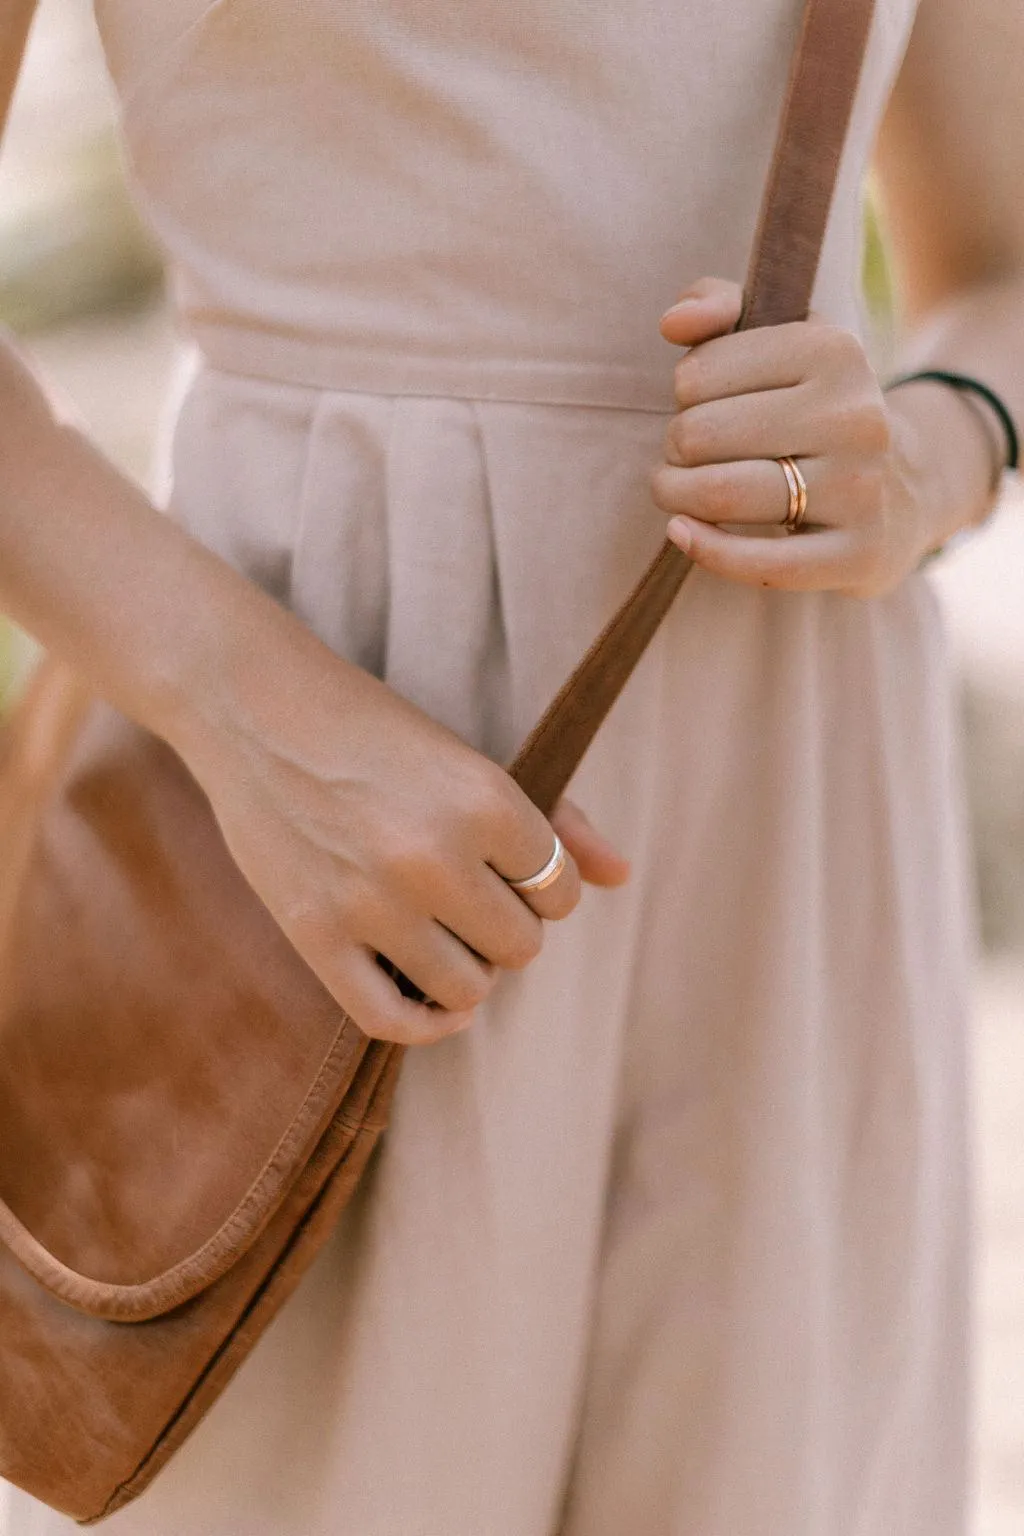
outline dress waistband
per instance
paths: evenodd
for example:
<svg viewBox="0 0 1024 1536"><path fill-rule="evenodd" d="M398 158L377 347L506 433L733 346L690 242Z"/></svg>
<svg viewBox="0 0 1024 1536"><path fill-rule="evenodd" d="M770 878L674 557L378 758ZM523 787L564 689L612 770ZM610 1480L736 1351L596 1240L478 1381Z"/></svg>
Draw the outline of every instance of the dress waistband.
<svg viewBox="0 0 1024 1536"><path fill-rule="evenodd" d="M514 360L480 357L427 357L416 353L392 354L357 348L345 342L270 333L262 330L192 321L187 324L187 334L205 361L220 371L319 390L381 395L459 398L627 410L670 415L674 408L671 356L666 349L666 368L660 374L627 366L582 364L542 359Z"/></svg>

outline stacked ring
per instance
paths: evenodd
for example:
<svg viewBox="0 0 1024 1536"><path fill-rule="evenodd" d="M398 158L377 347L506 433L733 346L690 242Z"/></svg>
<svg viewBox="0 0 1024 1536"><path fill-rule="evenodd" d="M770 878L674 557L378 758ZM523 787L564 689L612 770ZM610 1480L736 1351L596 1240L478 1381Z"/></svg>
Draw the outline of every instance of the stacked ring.
<svg viewBox="0 0 1024 1536"><path fill-rule="evenodd" d="M789 506L782 524L787 533L795 533L799 531L804 520L807 508L808 495L806 482L795 459L784 455L776 460L785 475L789 492Z"/></svg>
<svg viewBox="0 0 1024 1536"><path fill-rule="evenodd" d="M557 832L554 836L554 846L552 854L544 866L533 875L521 880L508 879L506 883L520 895L533 894L546 888L555 882L561 874L566 863L566 852Z"/></svg>

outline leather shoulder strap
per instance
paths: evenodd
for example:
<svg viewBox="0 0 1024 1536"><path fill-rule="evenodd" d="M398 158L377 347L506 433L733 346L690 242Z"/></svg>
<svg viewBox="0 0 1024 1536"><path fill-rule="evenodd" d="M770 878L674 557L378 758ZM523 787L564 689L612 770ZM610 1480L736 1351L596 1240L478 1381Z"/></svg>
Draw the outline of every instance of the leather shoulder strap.
<svg viewBox="0 0 1024 1536"><path fill-rule="evenodd" d="M830 209L875 8L874 0L807 0L751 256L740 329L786 323L807 317Z"/></svg>
<svg viewBox="0 0 1024 1536"><path fill-rule="evenodd" d="M807 0L751 257L739 330L805 319L808 312L838 170L874 13L874 0ZM541 810L550 813L694 564L668 541L565 684L519 752L509 772Z"/></svg>

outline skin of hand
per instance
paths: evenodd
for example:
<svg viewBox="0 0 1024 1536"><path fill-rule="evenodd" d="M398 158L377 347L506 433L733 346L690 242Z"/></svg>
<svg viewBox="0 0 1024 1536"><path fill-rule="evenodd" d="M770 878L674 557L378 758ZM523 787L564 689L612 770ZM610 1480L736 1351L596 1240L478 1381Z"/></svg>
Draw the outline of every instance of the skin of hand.
<svg viewBox="0 0 1024 1536"><path fill-rule="evenodd" d="M936 458L914 422L919 396L906 414L898 392L887 398L858 337L815 316L806 322L735 333L743 300L739 284L707 277L694 284L661 320L664 338L688 349L675 369L675 393L680 409L667 426L663 463L653 472L652 491L657 507L670 515L667 536L707 571L738 582L795 591L833 590L861 598L885 594L916 569L923 557L966 521L980 521L990 507L996 452L984 429L955 397L931 403L945 419L946 453ZM807 519L796 537L781 533L790 497L778 457L793 456L807 482Z"/></svg>
<svg viewBox="0 0 1024 1536"><path fill-rule="evenodd" d="M542 920L565 918L578 903L581 878L571 855L559 881L523 899L501 877L524 878L541 868L552 852L552 828L504 772L373 677L335 657L292 616L272 605L251 633L246 655L222 656L216 697L207 692L201 721L191 703L179 729L166 730L207 793L233 857L291 941L364 1031L378 1038L423 1045L466 1027L503 969L521 969L537 956L542 942ZM568 840L601 883L616 883L624 874L619 860L576 808L563 801L557 817ZM404 996L375 960L383 954L431 1000L429 1006Z"/></svg>
<svg viewBox="0 0 1024 1536"><path fill-rule="evenodd" d="M501 877L526 877L546 862L552 847L551 826L499 769L369 675L340 661L282 610L260 618L256 657L225 661L216 701L207 694L201 723L192 707L177 743L207 793L234 859L291 941L359 1025L370 1035L411 1044L427 1043L465 1027L503 969L520 969L536 957L542 942L542 918L564 918L577 904L580 881L571 859L560 881L525 901ZM432 1001L430 1006L404 996L375 959L384 955Z"/></svg>

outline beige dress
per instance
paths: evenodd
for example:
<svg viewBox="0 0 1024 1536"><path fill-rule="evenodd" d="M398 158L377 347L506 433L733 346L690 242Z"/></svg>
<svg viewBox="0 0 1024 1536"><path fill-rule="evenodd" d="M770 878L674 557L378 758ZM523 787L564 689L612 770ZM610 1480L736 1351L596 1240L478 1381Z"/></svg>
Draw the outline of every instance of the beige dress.
<svg viewBox="0 0 1024 1536"><path fill-rule="evenodd" d="M962 1531L965 1422L964 884L943 637L931 589L921 577L879 602L745 589L696 573L577 777L575 797L636 862L630 887L590 893L526 975L504 981L472 1032L409 1058L392 1129L358 1206L214 1412L143 1500L108 1523L109 1536L955 1536ZM671 404L672 351L657 335L658 314L698 274L743 275L800 13L797 0L97 0L142 205L171 256L183 329L198 351L173 448L173 514L301 614L330 643L497 757L506 758L663 535L646 489ZM835 320L857 327L861 176L911 22L912 0L881 0L815 301ZM67 1522L15 1495L11 1536L59 1536Z"/></svg>

